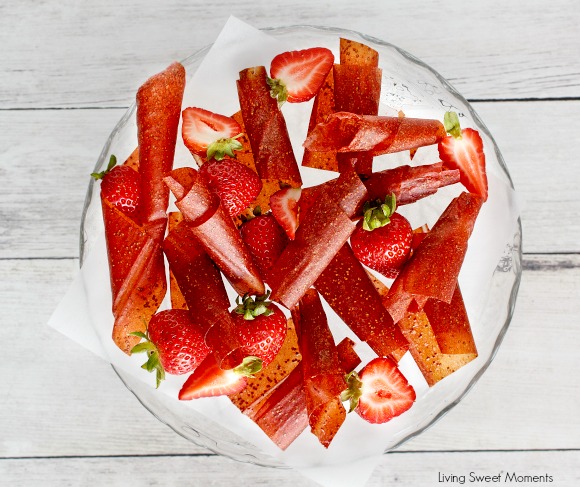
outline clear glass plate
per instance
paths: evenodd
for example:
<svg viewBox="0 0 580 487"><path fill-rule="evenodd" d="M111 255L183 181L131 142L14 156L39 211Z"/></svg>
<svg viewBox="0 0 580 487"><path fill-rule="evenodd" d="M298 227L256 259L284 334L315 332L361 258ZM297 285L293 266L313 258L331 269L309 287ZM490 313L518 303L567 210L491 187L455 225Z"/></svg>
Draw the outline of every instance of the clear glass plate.
<svg viewBox="0 0 580 487"><path fill-rule="evenodd" d="M356 32L310 25L265 29L267 34L288 43L294 50L323 45L337 54L339 36L365 42L379 52L383 76L380 114L395 113L400 109L409 117L436 118L442 120L444 112L450 109L460 113L462 125L477 128L483 136L490 182L490 196L483 208L473 234L460 280L479 354L478 358L431 388L420 384L415 386L417 393L417 403L390 426L384 439L384 452L390 451L425 430L459 402L483 374L495 355L511 320L521 275L521 225L517 208L513 201L513 187L507 167L490 133L468 102L442 77L428 66L408 53L386 42ZM195 444L236 460L272 467L285 467L280 458L261 453L250 442L194 410L187 404L160 393L151 386L118 368L114 367L123 382L155 417ZM94 169L100 171L106 167L110 154L130 154L136 145L135 106L132 106L117 124L106 143ZM81 266L96 239L103 231L98 193L91 180L87 193L81 227L80 244ZM413 218L433 220L461 188L445 189L423 201ZM411 163L408 153L389 156L379 163L385 165L433 163L438 160L432 149L419 150ZM195 72L211 47L206 46L183 61L189 79ZM482 263L490 259L493 265L484 272ZM407 208L412 216L415 209ZM352 460L358 455L353 451Z"/></svg>

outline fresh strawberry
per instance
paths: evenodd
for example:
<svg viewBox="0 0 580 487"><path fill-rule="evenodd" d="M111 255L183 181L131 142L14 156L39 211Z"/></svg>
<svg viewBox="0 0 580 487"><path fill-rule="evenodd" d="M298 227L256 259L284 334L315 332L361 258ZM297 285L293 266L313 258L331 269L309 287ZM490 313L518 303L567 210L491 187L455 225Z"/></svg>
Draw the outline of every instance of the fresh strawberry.
<svg viewBox="0 0 580 487"><path fill-rule="evenodd" d="M385 203L374 206L370 204L365 204L364 218L358 222L350 240L352 250L361 263L389 278L395 278L409 257L413 235L412 229L407 219L398 213L395 213L396 205L394 196L385 198Z"/></svg>
<svg viewBox="0 0 580 487"><path fill-rule="evenodd" d="M252 376L261 370L261 361L253 357L248 357L236 368L227 370L221 369L218 365L213 354L209 354L206 358L195 370L188 378L183 385L178 395L179 400L188 400L206 397L210 397L235 394L240 392L247 386L247 378Z"/></svg>
<svg viewBox="0 0 580 487"><path fill-rule="evenodd" d="M204 341L203 333L197 324L193 322L189 311L178 309L170 309L156 313L149 322L147 333L135 332L131 334L146 339L132 348L131 353L147 352L148 360L142 367L151 372L156 371L157 387L165 376L165 372L176 375L181 375L193 371L206 357L210 351Z"/></svg>
<svg viewBox="0 0 580 487"><path fill-rule="evenodd" d="M455 112L446 112L444 119L445 130L450 134L441 140L438 145L439 155L441 159L449 168L460 170L460 181L469 192L480 195L486 200L488 195L488 185L486 171L485 155L483 151L483 142L478 131L470 128L461 129L458 116Z"/></svg>
<svg viewBox="0 0 580 487"><path fill-rule="evenodd" d="M99 173L92 173L91 176L96 179L101 179L101 196L112 204L130 218L136 219L138 213L140 180L138 172L128 166L123 165L117 166L117 160L115 156L111 155L107 169Z"/></svg>
<svg viewBox="0 0 580 487"><path fill-rule="evenodd" d="M276 356L284 341L287 329L287 320L283 312L273 303L267 300L269 293L265 295L254 298L246 295L242 301L237 300L237 306L231 313L236 324L240 339L245 351L248 355L260 358L266 367Z"/></svg>
<svg viewBox="0 0 580 487"><path fill-rule="evenodd" d="M246 166L233 159L228 158L220 161L208 161L201 166L199 172L206 182L220 197L221 201L227 212L231 217L235 217L244 211L258 196L262 188L262 182L256 173Z"/></svg>
<svg viewBox="0 0 580 487"><path fill-rule="evenodd" d="M296 188L289 187L279 190L270 197L270 207L273 215L284 230L290 239L294 239L296 230L298 226L298 201L301 195L301 188Z"/></svg>
<svg viewBox="0 0 580 487"><path fill-rule="evenodd" d="M303 102L311 99L317 94L334 62L334 57L331 51L325 48L317 47L298 51L289 51L278 55L272 60L270 68L270 77L268 83L271 89L271 96L278 99L278 104L282 105L285 101L292 102Z"/></svg>
<svg viewBox="0 0 580 487"><path fill-rule="evenodd" d="M267 278L268 273L288 243L288 238L283 229L271 213L263 215L258 215L244 222L240 229L242 239L250 251L260 273L263 278Z"/></svg>
<svg viewBox="0 0 580 487"><path fill-rule="evenodd" d="M219 161L227 155L234 158L234 151L242 149L242 145L237 139L241 134L242 131L240 126L233 118L211 112L201 108L191 107L185 109L182 113L182 136L184 143L191 153L208 159L209 161L212 157Z"/></svg>
<svg viewBox="0 0 580 487"><path fill-rule="evenodd" d="M355 411L362 418L371 423L384 423L408 410L413 404L416 398L415 391L391 359L386 357L380 357L372 360L358 373L353 371L345 377L349 388L340 396L343 401L350 400L350 411Z"/></svg>

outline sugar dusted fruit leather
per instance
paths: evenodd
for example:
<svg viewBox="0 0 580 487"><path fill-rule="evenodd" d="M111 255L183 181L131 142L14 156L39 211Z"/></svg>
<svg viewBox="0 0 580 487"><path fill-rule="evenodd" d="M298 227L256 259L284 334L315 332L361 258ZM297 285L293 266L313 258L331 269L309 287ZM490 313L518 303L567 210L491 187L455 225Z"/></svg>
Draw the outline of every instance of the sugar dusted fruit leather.
<svg viewBox="0 0 580 487"><path fill-rule="evenodd" d="M472 269L492 273L498 257L481 254L481 231L496 226L498 179L480 157L472 166L466 158L453 159L456 147L480 143L471 131L477 127L464 111L459 113L461 127L458 131L444 120L445 110L441 105L417 106L397 95L401 84L392 59L384 59L382 47L325 33L319 46L309 36L281 41L232 18L198 67L187 75L174 63L139 90L133 143L113 147L130 179L137 174L138 213L128 214L107 197L101 199L109 256L114 326L99 332L114 365L155 387L155 378L137 355L129 355L136 345L148 350L147 322L157 313L171 309L186 311L209 351L196 369L180 376L168 373L156 392L192 410L255 446L255 451L293 467L329 466L328 477L353 461L372 458L377 462L383 452L429 422L477 370L473 366L485 345L479 323L482 307L476 297L488 276ZM371 232L389 223L391 197L415 230L408 257L394 279L386 278L362 263L354 252L350 237L359 225ZM278 351L269 364L249 354L233 318L238 308L248 323L270 316L268 301L282 309L286 320ZM192 151L186 139L190 126L179 128L190 108L233 120L241 133L221 137L237 142L224 150ZM231 216L214 182L202 175L222 163L239 163L262 183L244 210ZM287 65L304 59L323 64L323 75L312 95L299 102L293 93L275 99L270 92L285 84L292 92L297 86ZM248 223L265 217L282 237L257 242ZM373 414L386 405L378 403L405 391L394 415ZM372 381L377 401L370 400L366 382ZM483 152L489 156L490 140L483 134ZM254 252L271 252L268 260ZM213 397L221 387L229 393ZM273 340L264 336L264 348Z"/></svg>

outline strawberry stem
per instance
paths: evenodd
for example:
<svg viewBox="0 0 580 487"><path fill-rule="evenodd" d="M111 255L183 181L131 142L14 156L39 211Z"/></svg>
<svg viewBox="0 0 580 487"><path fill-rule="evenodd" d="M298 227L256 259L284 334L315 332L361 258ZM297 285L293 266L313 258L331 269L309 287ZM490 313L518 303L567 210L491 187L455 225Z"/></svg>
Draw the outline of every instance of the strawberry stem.
<svg viewBox="0 0 580 487"><path fill-rule="evenodd" d="M444 125L446 132L452 136L457 139L461 139L461 128L459 118L456 112L449 111L444 114Z"/></svg>
<svg viewBox="0 0 580 487"><path fill-rule="evenodd" d="M102 179L105 175L109 173L116 165L117 163L117 159L115 155L111 155L106 170L98 173L95 172L90 175L96 180Z"/></svg>
<svg viewBox="0 0 580 487"><path fill-rule="evenodd" d="M394 194L392 194L385 197L384 204L379 200L372 202L366 202L363 207L363 224L362 226L364 230L369 231L382 227L390 223L390 216L396 211L396 198Z"/></svg>
<svg viewBox="0 0 580 487"><path fill-rule="evenodd" d="M215 141L209 144L207 148L206 155L208 161L214 158L218 161L223 160L226 155L235 159L235 155L234 151L243 149L242 143L237 139L244 134L241 133L231 138L222 138Z"/></svg>
<svg viewBox="0 0 580 487"><path fill-rule="evenodd" d="M236 299L237 307L233 310L238 314L243 315L245 320L252 320L259 316L269 316L273 314L273 312L269 307L272 301L267 301L270 294L270 290L266 294L253 298L247 294L240 300L239 295Z"/></svg>
<svg viewBox="0 0 580 487"><path fill-rule="evenodd" d="M282 80L278 79L274 79L267 76L267 83L270 88L270 97L277 99L278 103L278 109L287 101L288 95L288 91L285 84Z"/></svg>
<svg viewBox="0 0 580 487"><path fill-rule="evenodd" d="M159 388L160 384L165 378L165 372L160 360L159 353L154 343L150 341L149 335L139 331L131 332L130 335L139 337L145 340L144 342L140 342L131 349L130 353L146 353L148 357L147 361L140 367L149 372L156 371L156 388Z"/></svg>

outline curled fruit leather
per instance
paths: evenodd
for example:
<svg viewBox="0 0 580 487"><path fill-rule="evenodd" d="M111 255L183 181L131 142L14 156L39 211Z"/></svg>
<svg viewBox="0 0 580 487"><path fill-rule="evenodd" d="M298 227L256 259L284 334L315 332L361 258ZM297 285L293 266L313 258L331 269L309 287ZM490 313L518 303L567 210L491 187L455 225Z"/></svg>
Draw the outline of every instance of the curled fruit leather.
<svg viewBox="0 0 580 487"><path fill-rule="evenodd" d="M383 200L388 195L395 194L397 206L413 203L420 199L435 193L439 188L459 182L459 171L444 168L442 161L431 165L413 166L407 165L381 171L374 173L368 177L361 178L368 192L368 201ZM318 192L323 190L332 191L331 186L338 180L334 179L321 184L303 189L299 203L301 214L305 214L318 198ZM362 217L362 205L356 208L355 216Z"/></svg>
<svg viewBox="0 0 580 487"><path fill-rule="evenodd" d="M185 68L178 62L172 64L165 70L146 81L139 89L136 96L139 161L141 208L141 215L143 223L148 223L166 219L166 214L169 198L169 192L163 181L164 177L172 170L183 95L185 84ZM165 225L157 225L153 227L156 234L155 238L161 241L165 230Z"/></svg>
<svg viewBox="0 0 580 487"><path fill-rule="evenodd" d="M316 435L322 445L328 447L335 435L346 418L346 413L339 396L346 387L344 376L340 363L337 348L334 342L318 292L311 288L304 295L300 301L299 308L299 342L302 360L305 398L311 432Z"/></svg>
<svg viewBox="0 0 580 487"><path fill-rule="evenodd" d="M467 244L483 201L482 197L465 192L454 198L439 218L431 231L425 236L395 280L386 298L386 306L395 322L401 320L407 311L421 310L429 298L447 303L451 302L457 283L459 272L467 250Z"/></svg>
<svg viewBox="0 0 580 487"><path fill-rule="evenodd" d="M243 242L239 233L233 221L222 207L218 196L208 188L196 170L192 168L180 168L171 172L164 180L176 198L176 206L181 212L191 231L208 255L213 260L239 295L252 294L262 295L265 291L264 284L253 262L251 255Z"/></svg>
<svg viewBox="0 0 580 487"><path fill-rule="evenodd" d="M363 115L378 115L378 110L380 99L382 71L378 66L378 52L370 47L358 42L340 38L340 64L335 65L333 70L334 88L335 112L345 111ZM353 167L357 173L367 175L372 173L373 154L352 151L348 154L337 153L338 170L342 173L346 168Z"/></svg>
<svg viewBox="0 0 580 487"><path fill-rule="evenodd" d="M318 124L314 130L310 133L303 144L305 148L311 151L322 151L335 150L339 153L366 152L374 156L414 149L421 147L438 143L446 134L443 124L437 120L402 117L359 115L344 111L332 114L322 123Z"/></svg>
<svg viewBox="0 0 580 487"><path fill-rule="evenodd" d="M270 89L267 82L267 75L265 67L258 66L241 71L237 83L238 95L245 129L251 145L255 165L259 176L263 179L275 179L283 181L293 186L300 186L302 182L298 166L294 154L283 115L278 106L277 100L270 96Z"/></svg>
<svg viewBox="0 0 580 487"><path fill-rule="evenodd" d="M220 367L226 369L232 368L240 364L244 357L235 327L228 310L230 303L219 270L198 241L194 237L191 227L186 221L182 221L170 231L163 244L163 249L168 260L170 269L193 317L203 330L205 343L211 348Z"/></svg>
<svg viewBox="0 0 580 487"><path fill-rule="evenodd" d="M159 243L153 240L146 230L125 215L105 198L101 198L111 282L114 322L112 337L115 343L125 353L130 354L131 350L141 339L128 334L138 331L145 332L148 323L159 307L166 293L166 282L163 255Z"/></svg>
<svg viewBox="0 0 580 487"><path fill-rule="evenodd" d="M367 192L359 177L352 170L341 175L329 191L321 191L316 201L303 218L296 232L295 239L288 244L272 268L269 280L272 291L271 299L278 302L292 310L303 295L313 284L353 232L356 226L350 219L366 197Z"/></svg>
<svg viewBox="0 0 580 487"><path fill-rule="evenodd" d="M316 288L336 313L362 341L366 342L378 356L387 356L396 350L407 346L407 341L384 306L380 295L375 286L347 243L340 250L321 274L314 284Z"/></svg>

